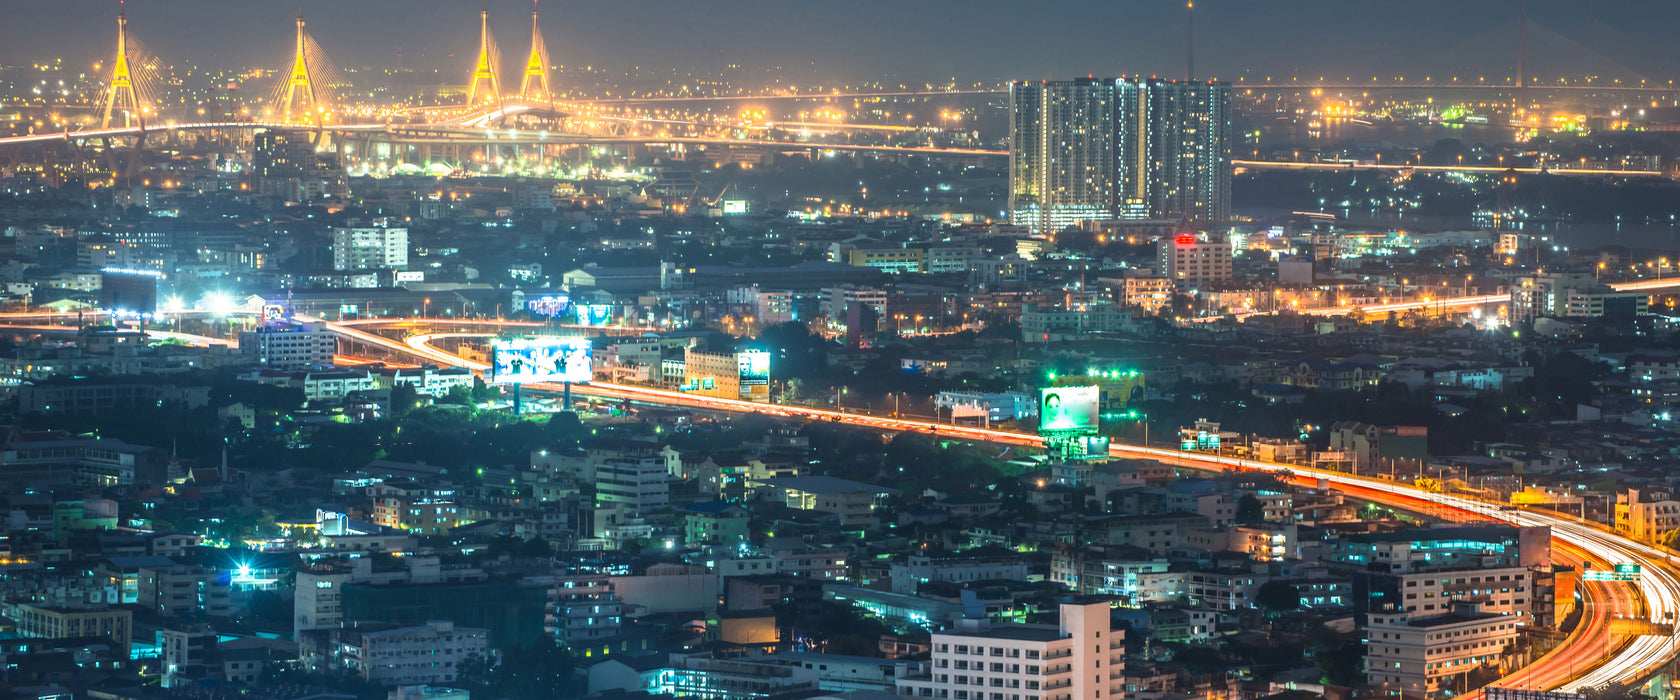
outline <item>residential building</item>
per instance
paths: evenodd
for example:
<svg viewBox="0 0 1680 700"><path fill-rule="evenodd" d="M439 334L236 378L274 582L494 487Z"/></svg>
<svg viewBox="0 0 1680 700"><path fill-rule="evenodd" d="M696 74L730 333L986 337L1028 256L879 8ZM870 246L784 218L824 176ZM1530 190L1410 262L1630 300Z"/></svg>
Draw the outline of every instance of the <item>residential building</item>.
<svg viewBox="0 0 1680 700"><path fill-rule="evenodd" d="M488 629L460 627L449 621L431 621L422 625L408 626L363 623L325 632L329 642L325 647L307 644L301 645L305 650L304 666L311 671L348 673L364 681L389 686L435 685L455 682L462 662L474 657L484 657L488 650Z"/></svg>
<svg viewBox="0 0 1680 700"><path fill-rule="evenodd" d="M1421 616L1395 611L1371 612L1366 630L1367 648L1366 662L1367 680L1380 692L1408 697L1441 698L1467 691L1460 677L1479 668L1497 666L1506 647L1518 637L1518 623L1511 617L1482 612L1476 603L1458 603L1446 614Z"/></svg>
<svg viewBox="0 0 1680 700"><path fill-rule="evenodd" d="M338 227L334 229L332 248L335 270L362 270L375 269L406 270L409 263L409 241L407 228L380 226L376 227Z"/></svg>
<svg viewBox="0 0 1680 700"><path fill-rule="evenodd" d="M932 634L932 657L925 672L897 679L897 692L901 697L955 700L999 700L1018 697L1022 700L1076 700L1125 697L1124 633L1112 627L1110 604L1106 602L1064 603L1059 606L1059 622L1055 625L1027 624L992 624L982 619L961 619L954 627Z"/></svg>
<svg viewBox="0 0 1680 700"><path fill-rule="evenodd" d="M1614 509L1614 528L1636 540L1651 542L1659 541L1680 526L1680 500L1676 499L1670 489L1658 485L1625 489L1617 494Z"/></svg>

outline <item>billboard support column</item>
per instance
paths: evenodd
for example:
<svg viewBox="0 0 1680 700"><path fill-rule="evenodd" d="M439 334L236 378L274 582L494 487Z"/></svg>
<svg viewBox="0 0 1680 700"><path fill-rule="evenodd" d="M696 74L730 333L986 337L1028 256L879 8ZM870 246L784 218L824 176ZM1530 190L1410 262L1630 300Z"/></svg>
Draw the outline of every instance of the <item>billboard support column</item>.
<svg viewBox="0 0 1680 700"><path fill-rule="evenodd" d="M563 405L563 410L568 411L572 411L572 382L568 381L564 382Z"/></svg>
<svg viewBox="0 0 1680 700"><path fill-rule="evenodd" d="M513 412L516 417L522 414L521 388L521 384L513 383ZM567 385L569 390L569 382Z"/></svg>

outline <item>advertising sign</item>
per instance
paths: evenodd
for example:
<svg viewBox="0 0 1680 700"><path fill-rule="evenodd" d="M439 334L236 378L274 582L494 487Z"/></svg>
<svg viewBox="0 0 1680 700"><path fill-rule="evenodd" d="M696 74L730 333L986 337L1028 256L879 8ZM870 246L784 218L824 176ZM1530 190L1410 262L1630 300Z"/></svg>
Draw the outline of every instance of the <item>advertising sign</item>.
<svg viewBox="0 0 1680 700"><path fill-rule="evenodd" d="M748 204L747 200L726 200L722 202L722 212L726 215L738 215L747 213L748 209Z"/></svg>
<svg viewBox="0 0 1680 700"><path fill-rule="evenodd" d="M760 385L767 385L769 381L769 369L770 357L768 352L762 351L746 351L738 353L739 377L741 386Z"/></svg>
<svg viewBox="0 0 1680 700"><path fill-rule="evenodd" d="M586 382L592 380L591 349L589 338L539 338L498 341L493 344L491 381L500 384L523 384L547 382Z"/></svg>
<svg viewBox="0 0 1680 700"><path fill-rule="evenodd" d="M1041 392L1040 432L1095 432L1098 428L1098 414L1099 390L1097 386L1047 387Z"/></svg>
<svg viewBox="0 0 1680 700"><path fill-rule="evenodd" d="M399 283L404 282L423 282L425 278L425 271L397 271L394 276L394 280Z"/></svg>
<svg viewBox="0 0 1680 700"><path fill-rule="evenodd" d="M609 325L612 315L612 306L599 304L576 304L578 324L592 326Z"/></svg>
<svg viewBox="0 0 1680 700"><path fill-rule="evenodd" d="M526 301L527 308L534 314L551 318L559 317L565 313L571 306L569 297L565 295L553 295L533 298Z"/></svg>

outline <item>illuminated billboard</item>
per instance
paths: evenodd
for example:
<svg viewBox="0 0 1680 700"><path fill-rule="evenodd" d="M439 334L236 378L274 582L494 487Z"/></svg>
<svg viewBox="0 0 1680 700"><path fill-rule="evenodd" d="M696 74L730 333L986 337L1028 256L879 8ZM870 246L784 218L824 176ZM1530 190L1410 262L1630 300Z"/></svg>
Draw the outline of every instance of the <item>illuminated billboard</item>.
<svg viewBox="0 0 1680 700"><path fill-rule="evenodd" d="M747 200L724 200L722 203L722 213L726 215L735 215L746 214L748 211L748 204Z"/></svg>
<svg viewBox="0 0 1680 700"><path fill-rule="evenodd" d="M1041 393L1040 432L1095 432L1098 428L1098 414L1099 390L1097 386L1047 387Z"/></svg>
<svg viewBox="0 0 1680 700"><path fill-rule="evenodd" d="M582 325L595 326L608 325L611 320L613 306L601 304L578 304L574 306L577 312L578 323Z"/></svg>
<svg viewBox="0 0 1680 700"><path fill-rule="evenodd" d="M569 297L565 295L549 295L526 300L526 307L534 314L551 318L562 316L571 306Z"/></svg>
<svg viewBox="0 0 1680 700"><path fill-rule="evenodd" d="M161 273L145 270L107 269L101 271L101 307L121 316L149 316L157 312L159 304L159 290L162 279Z"/></svg>
<svg viewBox="0 0 1680 700"><path fill-rule="evenodd" d="M739 379L742 388L754 385L769 385L769 369L770 357L768 352L762 351L747 351L738 353Z"/></svg>
<svg viewBox="0 0 1680 700"><path fill-rule="evenodd" d="M592 380L591 347L589 338L571 338L549 337L498 341L493 343L491 381L500 384L523 384L547 382L586 382Z"/></svg>

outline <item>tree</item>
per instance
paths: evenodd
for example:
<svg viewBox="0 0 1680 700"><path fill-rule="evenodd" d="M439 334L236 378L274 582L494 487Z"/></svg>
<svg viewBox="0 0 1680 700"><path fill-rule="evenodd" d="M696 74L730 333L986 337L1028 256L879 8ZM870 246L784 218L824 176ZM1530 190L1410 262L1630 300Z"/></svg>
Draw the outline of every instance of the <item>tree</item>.
<svg viewBox="0 0 1680 700"><path fill-rule="evenodd" d="M513 700L543 700L581 696L583 689L579 685L575 676L576 660L569 650L550 639L542 639L530 645L505 651L501 664L490 668L482 659L469 659L463 662L460 677L463 683L474 683L482 686L489 697L506 698Z"/></svg>
<svg viewBox="0 0 1680 700"><path fill-rule="evenodd" d="M443 402L448 404L465 405L470 406L475 405L472 390L467 387L456 385L458 386L451 387L445 396Z"/></svg>
<svg viewBox="0 0 1680 700"><path fill-rule="evenodd" d="M1256 594L1255 605L1270 615L1277 615L1300 607L1300 597L1298 589L1292 584L1285 581L1267 581L1260 587Z"/></svg>
<svg viewBox="0 0 1680 700"><path fill-rule="evenodd" d="M420 405L420 396L415 386L411 383L403 382L392 387L389 412L391 416L398 418L405 417Z"/></svg>
<svg viewBox="0 0 1680 700"><path fill-rule="evenodd" d="M1245 494L1239 499L1236 509L1235 517L1238 521L1249 522L1260 521L1264 519L1264 503L1253 494Z"/></svg>

